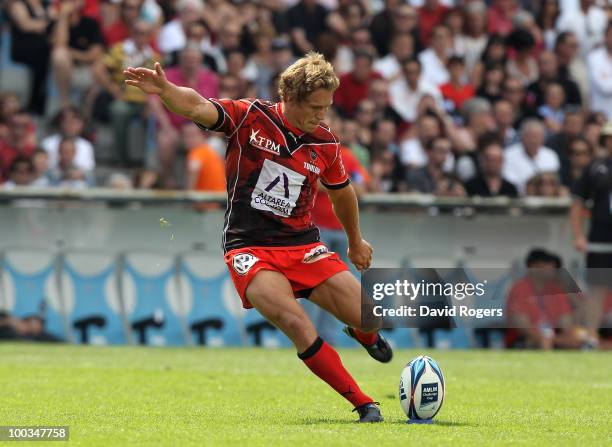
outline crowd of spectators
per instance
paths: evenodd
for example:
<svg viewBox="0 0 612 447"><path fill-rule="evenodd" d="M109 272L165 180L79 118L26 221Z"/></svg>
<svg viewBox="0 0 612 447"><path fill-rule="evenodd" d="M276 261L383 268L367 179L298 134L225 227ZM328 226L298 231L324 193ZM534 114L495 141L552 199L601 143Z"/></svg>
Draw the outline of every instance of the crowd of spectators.
<svg viewBox="0 0 612 447"><path fill-rule="evenodd" d="M566 196L591 160L612 150L612 4L590 0L250 0L238 1L216 0L3 0L3 39L13 63L26 65L31 73L31 89L25 102L9 90L0 93L0 184L5 188L20 186L83 188L94 186L222 190L225 138L215 133L201 133L184 119L167 111L159 100L124 84L122 70L128 66L151 66L161 60L170 81L193 88L206 97L238 98L251 96L278 102L278 74L300 55L315 49L333 63L341 80L330 116L336 134L370 175L366 190L376 192L420 192L446 196ZM102 155L104 128L112 138L109 151Z"/></svg>

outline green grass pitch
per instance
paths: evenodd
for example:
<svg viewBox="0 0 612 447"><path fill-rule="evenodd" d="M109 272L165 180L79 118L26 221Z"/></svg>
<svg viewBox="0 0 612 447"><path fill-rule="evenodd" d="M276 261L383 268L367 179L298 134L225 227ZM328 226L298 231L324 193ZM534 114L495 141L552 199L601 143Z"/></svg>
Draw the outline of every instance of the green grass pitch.
<svg viewBox="0 0 612 447"><path fill-rule="evenodd" d="M50 346L22 344L0 344L0 425L70 425L70 442L64 445L105 446L202 446L206 445L267 446L312 446L345 445L349 446L467 445L610 445L612 441L612 354L592 352L412 351L397 351L393 363L385 365L375 362L361 349L340 351L344 362L365 391L380 401L385 420L382 424L356 424L350 405L310 373L291 350ZM420 353L427 353L439 362L447 383L447 396L435 424L422 426L406 425L397 397L399 374L404 364ZM18 445L57 446L63 443L22 443Z"/></svg>

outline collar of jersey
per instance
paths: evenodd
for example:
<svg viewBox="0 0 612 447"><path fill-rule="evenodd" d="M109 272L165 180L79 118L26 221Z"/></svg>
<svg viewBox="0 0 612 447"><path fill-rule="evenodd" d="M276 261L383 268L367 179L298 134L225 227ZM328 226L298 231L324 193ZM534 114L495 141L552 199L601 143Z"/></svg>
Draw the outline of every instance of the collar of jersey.
<svg viewBox="0 0 612 447"><path fill-rule="evenodd" d="M284 109L283 104L284 103L280 102L276 104L277 110L277 111L285 127L298 138L304 135L306 133L291 125L284 115Z"/></svg>

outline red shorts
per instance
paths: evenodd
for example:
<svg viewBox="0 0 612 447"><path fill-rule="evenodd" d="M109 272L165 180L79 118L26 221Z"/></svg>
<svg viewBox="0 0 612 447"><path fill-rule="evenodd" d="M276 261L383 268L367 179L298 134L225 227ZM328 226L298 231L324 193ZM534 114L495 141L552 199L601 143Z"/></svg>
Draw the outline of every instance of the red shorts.
<svg viewBox="0 0 612 447"><path fill-rule="evenodd" d="M328 251L327 247L321 242L306 245L283 247L251 247L234 249L226 253L224 257L237 291L242 300L243 307L247 309L254 307L246 298L245 293L249 283L259 270L269 270L276 271L284 275L289 281L296 298L308 297L314 288L335 274L349 269L336 253Z"/></svg>

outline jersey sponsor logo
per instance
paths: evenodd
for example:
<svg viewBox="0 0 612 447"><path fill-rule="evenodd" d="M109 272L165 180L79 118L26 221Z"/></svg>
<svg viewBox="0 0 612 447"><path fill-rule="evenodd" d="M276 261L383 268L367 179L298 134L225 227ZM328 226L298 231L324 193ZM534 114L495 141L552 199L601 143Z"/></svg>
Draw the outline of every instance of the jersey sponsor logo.
<svg viewBox="0 0 612 447"><path fill-rule="evenodd" d="M305 254L302 263L307 263L305 264L313 263L320 260L329 257L334 253L329 251L325 245L318 245Z"/></svg>
<svg viewBox="0 0 612 447"><path fill-rule="evenodd" d="M272 212L276 215L288 218L295 207L300 194L303 183L306 177L290 169L271 160L266 159L263 164L257 183L251 195L251 206L256 209Z"/></svg>
<svg viewBox="0 0 612 447"><path fill-rule="evenodd" d="M253 146L258 149L278 155L280 155L281 145L280 143L275 143L274 141L267 138L259 135L260 129L256 130L252 128L249 139L249 143Z"/></svg>
<svg viewBox="0 0 612 447"><path fill-rule="evenodd" d="M246 274L259 259L253 255L249 253L238 253L233 257L232 261L232 265L235 271L241 276Z"/></svg>
<svg viewBox="0 0 612 447"><path fill-rule="evenodd" d="M309 162L304 162L304 168L311 172L312 172L318 175L320 174L320 168L313 164L307 163Z"/></svg>

